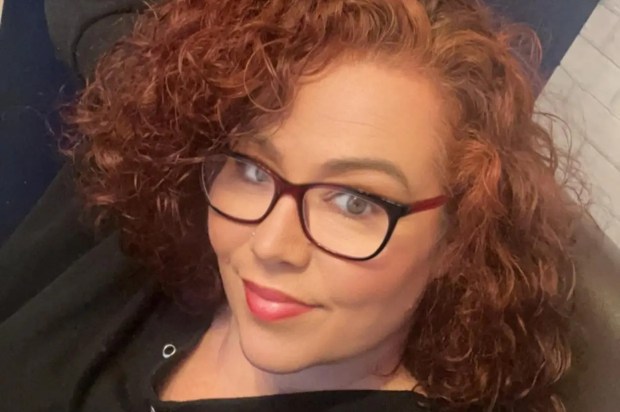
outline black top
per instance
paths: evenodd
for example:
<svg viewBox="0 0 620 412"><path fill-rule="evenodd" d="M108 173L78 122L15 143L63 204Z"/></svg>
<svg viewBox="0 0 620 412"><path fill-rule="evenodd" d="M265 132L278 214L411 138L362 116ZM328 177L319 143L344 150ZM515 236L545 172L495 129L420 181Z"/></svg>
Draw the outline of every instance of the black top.
<svg viewBox="0 0 620 412"><path fill-rule="evenodd" d="M0 251L0 410L22 412L63 411L147 412L152 411L199 412L240 411L396 411L419 412L425 410L419 404L426 401L422 396L405 391L328 391L228 399L214 399L185 402L161 402L155 391L175 366L198 342L209 326L212 314L191 315L183 311L160 291L144 270L121 253L115 232L97 240L77 223L78 208L72 194L72 180L68 170L63 170L28 217ZM129 29L137 10L144 7L141 0L48 0L46 5L51 33L61 57L86 77L99 53Z"/></svg>

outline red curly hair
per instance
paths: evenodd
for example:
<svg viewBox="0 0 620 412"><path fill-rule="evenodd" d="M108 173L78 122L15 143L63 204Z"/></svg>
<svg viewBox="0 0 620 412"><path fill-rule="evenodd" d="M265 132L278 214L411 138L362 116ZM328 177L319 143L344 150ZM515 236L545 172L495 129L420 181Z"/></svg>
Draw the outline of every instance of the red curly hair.
<svg viewBox="0 0 620 412"><path fill-rule="evenodd" d="M441 275L428 286L412 322L403 362L428 396L450 410L563 411L562 401L553 394L553 385L571 364L567 333L573 275L569 250L572 227L581 208L567 199L564 185L556 181L560 157L549 133L533 120L537 82L530 62L539 58L538 42L527 30L499 21L481 2L473 0L311 0L306 1L208 0L174 0L155 6L139 18L132 34L117 44L99 63L95 74L67 118L73 127L66 150L75 160L79 186L89 209L94 211L99 225L107 221L120 229L124 250L144 263L168 289L179 293L185 303L217 303L223 299L216 264L205 230L206 203L200 188L201 151L220 151L255 130L281 120L291 106L301 78L317 73L342 56L411 63L436 84L446 103L446 117L451 131L445 142L446 190L452 197L446 208L448 226L438 251Z"/></svg>

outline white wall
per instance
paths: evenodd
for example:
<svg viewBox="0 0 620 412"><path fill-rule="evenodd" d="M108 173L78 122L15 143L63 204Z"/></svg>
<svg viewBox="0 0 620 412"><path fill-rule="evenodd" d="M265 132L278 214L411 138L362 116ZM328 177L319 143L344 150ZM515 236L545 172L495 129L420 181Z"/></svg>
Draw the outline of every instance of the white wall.
<svg viewBox="0 0 620 412"><path fill-rule="evenodd" d="M592 199L594 204L591 210L597 221L615 243L620 246L620 0L602 0L588 20L546 86L538 102L540 110L557 114L566 121L571 130L574 149L585 173L592 186ZM560 129L556 128L554 135L563 146L565 141Z"/></svg>

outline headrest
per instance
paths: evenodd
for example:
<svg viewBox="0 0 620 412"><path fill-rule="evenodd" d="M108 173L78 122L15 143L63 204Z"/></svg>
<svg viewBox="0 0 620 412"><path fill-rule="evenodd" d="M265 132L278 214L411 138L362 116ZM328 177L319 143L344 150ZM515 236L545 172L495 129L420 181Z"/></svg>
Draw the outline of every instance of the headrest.
<svg viewBox="0 0 620 412"><path fill-rule="evenodd" d="M620 412L620 249L595 225L590 221L582 223L577 232L577 283L575 293L575 309L572 338L573 352L573 364L565 380L560 383L559 391L569 412Z"/></svg>

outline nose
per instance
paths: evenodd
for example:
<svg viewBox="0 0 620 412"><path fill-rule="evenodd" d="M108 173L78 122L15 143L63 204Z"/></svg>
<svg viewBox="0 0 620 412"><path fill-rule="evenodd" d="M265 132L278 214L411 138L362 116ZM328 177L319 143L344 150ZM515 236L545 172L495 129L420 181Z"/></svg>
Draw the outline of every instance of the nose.
<svg viewBox="0 0 620 412"><path fill-rule="evenodd" d="M254 237L252 241L252 250L256 257L265 263L286 264L298 268L307 266L311 256L313 246L305 235L295 201L291 196L283 196L277 202L269 214L256 228Z"/></svg>

